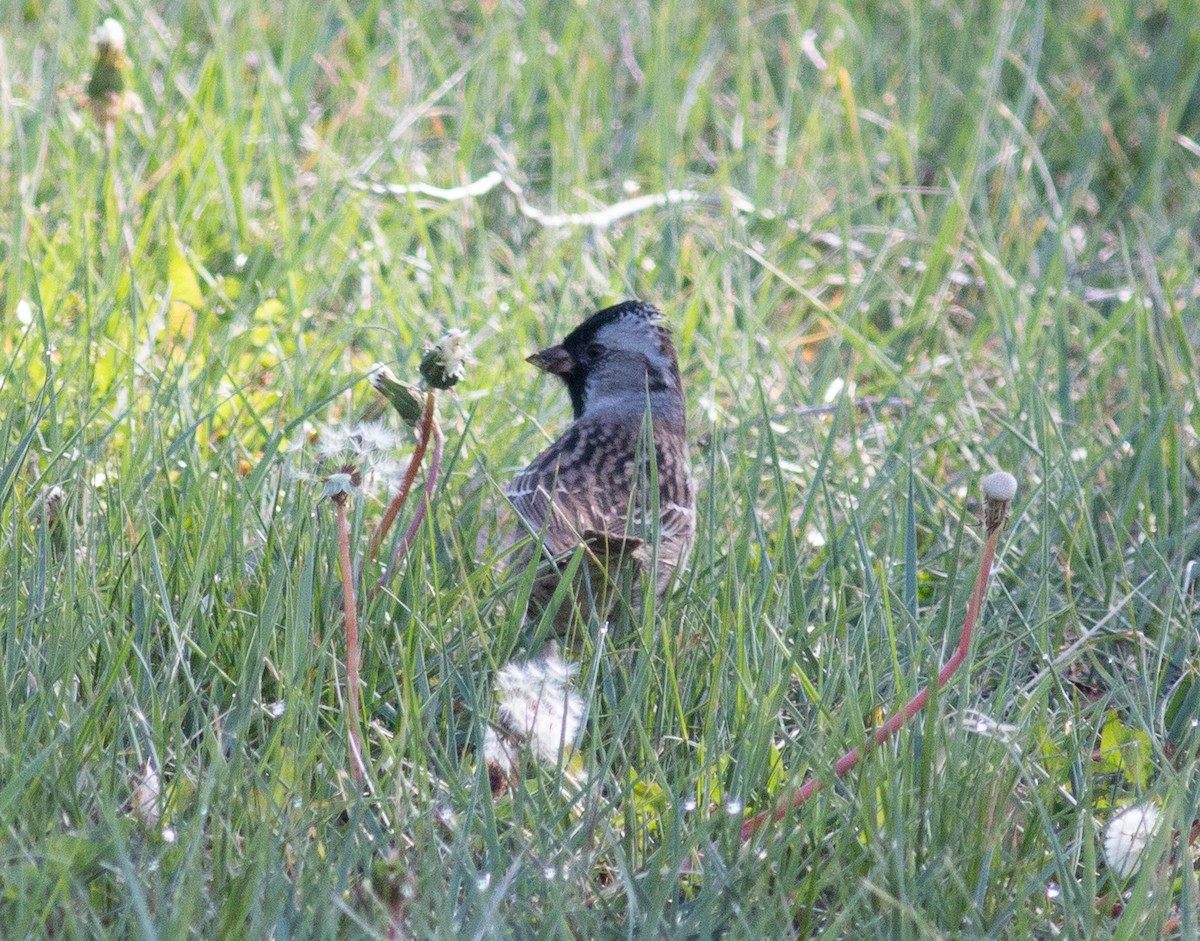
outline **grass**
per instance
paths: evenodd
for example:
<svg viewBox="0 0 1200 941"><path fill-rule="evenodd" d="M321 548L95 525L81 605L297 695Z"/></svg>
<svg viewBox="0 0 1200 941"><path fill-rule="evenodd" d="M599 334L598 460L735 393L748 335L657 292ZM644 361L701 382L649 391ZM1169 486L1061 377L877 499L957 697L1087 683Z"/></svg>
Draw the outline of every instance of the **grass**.
<svg viewBox="0 0 1200 941"><path fill-rule="evenodd" d="M218 3L132 4L29 0L0 7L0 893L0 935L12 938L708 938L1195 938L1200 900L1187 834L1199 816L1196 559L1200 554L1195 190L1200 182L1200 22L1191 3L524 4ZM701 492L700 535L684 584L650 621L583 658L585 784L537 767L495 801L478 752L493 711L492 678L526 643L514 577L491 541L503 482L567 422L566 397L521 360L601 304L633 294L658 302L676 325ZM363 798L349 777L341 694L343 631L334 518L305 440L317 426L351 420L373 399L364 377L376 359L413 379L423 346L449 326L471 332L477 361L454 395L439 398L447 449L435 505L389 591L362 603L362 704L375 795ZM933 675L956 641L980 550L977 480L1001 466L1022 483L969 664L896 739L794 814L741 845L740 822L831 764ZM91 69L90 32L110 14L129 32L128 84L142 102L105 136L79 99ZM1123 880L1103 862L1103 829L1120 805L1153 799L1165 815L1134 876ZM671 188L698 190L706 200L644 211L607 228L542 225L521 207L573 214ZM459 187L498 168L518 185L460 201L363 189L366 183ZM161 819L149 826L134 796L150 767L161 781ZM350 508L360 547L383 505L364 498Z"/></svg>

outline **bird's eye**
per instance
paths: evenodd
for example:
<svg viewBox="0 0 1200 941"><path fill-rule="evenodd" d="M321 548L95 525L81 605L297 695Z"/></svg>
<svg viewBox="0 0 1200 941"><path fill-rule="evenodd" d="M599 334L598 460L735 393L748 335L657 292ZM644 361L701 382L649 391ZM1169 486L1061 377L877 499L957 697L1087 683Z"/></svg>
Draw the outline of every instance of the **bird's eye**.
<svg viewBox="0 0 1200 941"><path fill-rule="evenodd" d="M603 345L597 342L591 342L584 348L584 357L587 362L593 362L599 359L603 355L604 351Z"/></svg>

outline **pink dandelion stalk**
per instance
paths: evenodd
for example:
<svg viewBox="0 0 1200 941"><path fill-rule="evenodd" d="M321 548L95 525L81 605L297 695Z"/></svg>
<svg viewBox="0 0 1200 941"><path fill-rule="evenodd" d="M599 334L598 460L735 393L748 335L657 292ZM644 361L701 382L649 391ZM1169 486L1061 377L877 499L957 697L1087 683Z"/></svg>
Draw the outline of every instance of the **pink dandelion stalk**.
<svg viewBox="0 0 1200 941"><path fill-rule="evenodd" d="M417 427L417 442L403 477L368 545L367 560L373 560L407 500L432 440L433 449L426 475L424 496L377 586L384 588L417 535L435 494L445 440L436 418L436 390L451 390L464 375L469 355L466 332L452 329L427 351L420 365L422 388L418 389L399 381L386 366L377 366L370 375L370 382L410 426ZM357 465L347 464L326 479L324 494L334 502L337 512L338 563L341 577L345 631L346 687L345 708L351 774L358 787L369 779L361 727L360 669L361 657L356 584L357 574L352 555L348 505L349 496L363 481ZM368 436L376 445L381 434L373 432ZM361 430L356 437L368 437Z"/></svg>
<svg viewBox="0 0 1200 941"><path fill-rule="evenodd" d="M361 659L354 570L351 556L349 523L347 507L349 495L361 480L356 470L349 468L330 476L326 484L326 493L336 506L338 541L338 560L342 584L346 645L346 719L351 771L355 784L361 785L368 775L359 724L361 719L359 670Z"/></svg>
<svg viewBox="0 0 1200 941"><path fill-rule="evenodd" d="M874 731L863 745L851 749L835 762L831 778L835 780L844 776L857 765L864 755L887 740L924 708L932 689L939 690L946 685L968 656L974 629L980 614L994 558L998 536L1017 490L1017 481L1010 473L999 471L984 478L982 485L985 498L985 519L986 541L978 575L969 602L961 634L954 652L940 670L934 682L921 690L905 705ZM742 824L741 841L746 843L769 822L780 820L805 803L824 788L828 779L813 777L780 801L775 807L752 816Z"/></svg>

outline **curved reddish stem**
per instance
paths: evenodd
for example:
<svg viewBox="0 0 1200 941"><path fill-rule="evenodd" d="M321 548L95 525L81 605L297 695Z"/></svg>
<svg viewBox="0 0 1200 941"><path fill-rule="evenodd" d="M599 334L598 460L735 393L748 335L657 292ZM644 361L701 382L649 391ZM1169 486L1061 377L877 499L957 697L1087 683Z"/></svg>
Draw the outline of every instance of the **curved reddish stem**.
<svg viewBox="0 0 1200 941"><path fill-rule="evenodd" d="M430 438L431 429L435 426L434 417L435 397L433 391L428 391L426 397L425 407L418 426L418 439L399 489L388 505L378 527L372 537L367 560L374 560L378 553L379 547L394 523L409 494L425 454Z"/></svg>
<svg viewBox="0 0 1200 941"><path fill-rule="evenodd" d="M934 682L922 689L901 709L891 716L871 734L863 745L854 748L842 755L833 766L833 779L841 778L857 765L865 754L888 739L925 707L931 688L938 690L944 687L968 656L974 629L981 610L993 562L998 534L1001 527L997 524L988 534L979 571L968 606L961 634L954 652L940 670ZM748 841L768 822L782 819L791 811L801 806L824 788L826 781L821 778L810 778L795 791L786 796L772 809L761 812L744 821L741 832L742 843Z"/></svg>
<svg viewBox="0 0 1200 941"><path fill-rule="evenodd" d="M409 525L394 552L388 568L380 578L378 584L380 589L390 581L401 560L407 552L419 531L435 493L444 447L445 438L437 422L433 419L431 426L433 441L433 450L427 472L424 490L424 497L415 510Z"/></svg>

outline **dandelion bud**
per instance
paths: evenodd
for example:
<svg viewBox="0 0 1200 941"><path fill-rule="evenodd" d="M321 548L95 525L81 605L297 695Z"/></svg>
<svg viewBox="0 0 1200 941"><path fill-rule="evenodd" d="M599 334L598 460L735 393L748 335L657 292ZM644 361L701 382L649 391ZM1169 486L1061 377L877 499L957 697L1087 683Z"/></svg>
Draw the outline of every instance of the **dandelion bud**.
<svg viewBox="0 0 1200 941"><path fill-rule="evenodd" d="M1004 471L997 471L984 478L981 485L985 498L985 522L986 530L989 535L1000 527L1006 519L1009 506L1017 491L1017 479L1011 474Z"/></svg>
<svg viewBox="0 0 1200 941"><path fill-rule="evenodd" d="M126 35L124 29L118 21L110 17L104 20L94 33L92 38L96 45L98 52L108 56L122 56L126 49Z"/></svg>
<svg viewBox="0 0 1200 941"><path fill-rule="evenodd" d="M38 516L48 529L53 529L59 524L67 496L66 492L62 487L55 485L42 491Z"/></svg>
<svg viewBox="0 0 1200 941"><path fill-rule="evenodd" d="M125 66L126 34L120 22L108 17L92 36L96 49L96 54L92 72L86 87L86 96L98 123L111 124L119 115L124 104L126 83L123 73Z"/></svg>
<svg viewBox="0 0 1200 941"><path fill-rule="evenodd" d="M453 388L465 375L465 370L469 354L466 331L452 329L445 334L427 351L420 364L420 374L427 385L433 388L443 390Z"/></svg>
<svg viewBox="0 0 1200 941"><path fill-rule="evenodd" d="M376 364L368 377L373 388L387 399L407 424L415 425L421 416L423 404L416 390L398 380L388 367L382 364Z"/></svg>

